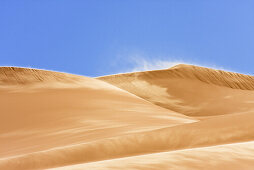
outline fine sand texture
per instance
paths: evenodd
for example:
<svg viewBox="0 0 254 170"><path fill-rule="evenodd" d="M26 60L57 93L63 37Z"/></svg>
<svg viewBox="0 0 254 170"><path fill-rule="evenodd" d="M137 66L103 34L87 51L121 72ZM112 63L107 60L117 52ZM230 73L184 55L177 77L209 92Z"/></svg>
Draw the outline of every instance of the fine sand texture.
<svg viewBox="0 0 254 170"><path fill-rule="evenodd" d="M13 67L0 67L0 169L8 170L47 169L105 169L192 169L254 169L254 77L246 75L201 67L181 64L168 69L105 76L96 78L92 78L70 74L36 69Z"/></svg>

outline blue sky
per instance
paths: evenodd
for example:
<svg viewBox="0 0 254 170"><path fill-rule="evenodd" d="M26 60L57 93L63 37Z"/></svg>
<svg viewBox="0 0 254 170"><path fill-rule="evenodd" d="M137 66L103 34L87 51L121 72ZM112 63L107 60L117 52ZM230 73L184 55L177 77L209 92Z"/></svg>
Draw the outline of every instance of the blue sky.
<svg viewBox="0 0 254 170"><path fill-rule="evenodd" d="M180 62L189 63L231 70L250 74L254 73L254 0L0 0L0 66L18 66L38 68L61 71L89 76L97 76L135 70L156 69Z"/></svg>

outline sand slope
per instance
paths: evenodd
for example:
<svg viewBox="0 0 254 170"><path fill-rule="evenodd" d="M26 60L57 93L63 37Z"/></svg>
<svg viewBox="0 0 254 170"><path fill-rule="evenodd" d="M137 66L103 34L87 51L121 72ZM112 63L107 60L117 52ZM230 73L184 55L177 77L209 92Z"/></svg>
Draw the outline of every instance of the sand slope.
<svg viewBox="0 0 254 170"><path fill-rule="evenodd" d="M254 109L254 77L241 74L228 72L189 65L185 65L181 64L166 70L160 70L141 72L123 74L98 77L98 79L105 81L130 92L151 102L162 107L170 109L191 116L210 116L235 113L244 112Z"/></svg>
<svg viewBox="0 0 254 170"><path fill-rule="evenodd" d="M254 165L254 142L248 142L244 143L239 143L233 144L221 145L210 147L198 148L181 150L177 151L156 153L157 154L150 154L138 156L129 157L118 159L114 159L105 161L95 162L84 164L80 164L58 168L55 168L55 170L82 170L86 169L101 170L114 170L125 169L138 170L142 169L157 170L165 169L180 170L186 170L184 169L193 170L201 169L212 170L216 170L220 169L227 170L238 170L240 169L249 170L253 169Z"/></svg>
<svg viewBox="0 0 254 170"><path fill-rule="evenodd" d="M43 169L47 168L72 169L222 169L250 169L254 166L253 162L254 134L254 102L253 77L245 75L186 65L178 65L170 69L114 75L102 77L96 79L64 73L33 69L10 67L0 67L0 169Z"/></svg>
<svg viewBox="0 0 254 170"><path fill-rule="evenodd" d="M142 155L151 153L155 153L189 148L193 148L223 144L242 142L254 140L254 117L253 113L248 113L246 114L234 114L208 119L194 123L186 124L144 132L111 138L108 138L88 143L49 150L42 153L34 153L15 158L4 160L0 163L0 167L7 168L13 167L13 169L18 167L25 168L45 168L57 166L61 166L73 164L118 158L129 156Z"/></svg>

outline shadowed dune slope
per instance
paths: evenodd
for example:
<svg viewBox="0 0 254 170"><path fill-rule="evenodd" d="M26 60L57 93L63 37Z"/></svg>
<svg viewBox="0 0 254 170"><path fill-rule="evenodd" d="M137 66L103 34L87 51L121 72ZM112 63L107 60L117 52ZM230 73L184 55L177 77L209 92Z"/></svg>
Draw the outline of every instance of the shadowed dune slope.
<svg viewBox="0 0 254 170"><path fill-rule="evenodd" d="M90 142L104 138L123 135L177 125L196 121L191 118L157 106L109 84L95 79L63 73L25 68L11 68L5 67L0 69L0 134L0 158L4 159L9 157L37 152L54 148L83 143Z"/></svg>
<svg viewBox="0 0 254 170"><path fill-rule="evenodd" d="M234 113L242 113L254 109L254 77L246 75L235 73L189 65L180 64L169 69L121 74L99 77L97 79L107 82L147 100L159 106L192 116L210 116Z"/></svg>

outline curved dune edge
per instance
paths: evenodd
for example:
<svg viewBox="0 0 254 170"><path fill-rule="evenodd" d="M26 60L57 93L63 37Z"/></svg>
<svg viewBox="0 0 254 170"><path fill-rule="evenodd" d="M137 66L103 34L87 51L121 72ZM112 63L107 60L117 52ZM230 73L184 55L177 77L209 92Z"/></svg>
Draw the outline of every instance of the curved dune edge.
<svg viewBox="0 0 254 170"><path fill-rule="evenodd" d="M242 113L254 109L253 100L254 102L254 93L253 89L254 85L254 77L245 75L200 67L188 65L180 65L164 70L160 70L113 75L102 77L98 77L97 79L102 80L136 95L161 107L189 116L195 116L199 117L206 116L212 116L236 113Z"/></svg>
<svg viewBox="0 0 254 170"><path fill-rule="evenodd" d="M100 79L109 82L117 82L117 80L114 80L120 77L134 77L147 75L147 76L151 77L155 76L161 78L165 78L165 74L168 78L180 78L185 79L183 78L198 80L205 83L228 87L233 89L250 90L254 90L254 76L247 75L219 70L211 69L203 67L191 65L184 64L180 64L175 66L168 69L141 72L127 73L112 75L99 77L96 79Z"/></svg>
<svg viewBox="0 0 254 170"><path fill-rule="evenodd" d="M254 127L253 123L254 119L253 113L227 115L205 120L199 122L161 129L148 132L101 140L94 142L69 147L59 148L37 153L33 153L19 157L1 160L0 163L0 169L31 169L50 168L74 164L104 160L129 156L132 156L158 152L191 148L217 145L231 143L241 142L254 140Z"/></svg>
<svg viewBox="0 0 254 170"><path fill-rule="evenodd" d="M9 85L16 85L14 84L22 85L26 85L38 83L56 82L75 83L81 80L87 79L86 77L72 74L54 71L45 70L41 69L28 68L22 67L0 67L0 84Z"/></svg>
<svg viewBox="0 0 254 170"><path fill-rule="evenodd" d="M254 163L254 142L245 142L243 143L238 143L199 148L188 149L176 151L166 152L129 157L96 162L66 166L67 167L54 168L54 170L81 170L85 169L102 170L109 170L130 169L134 170L151 169L157 170L166 169L183 170L181 169L195 170L199 169L214 170L222 169L227 170L253 169Z"/></svg>

